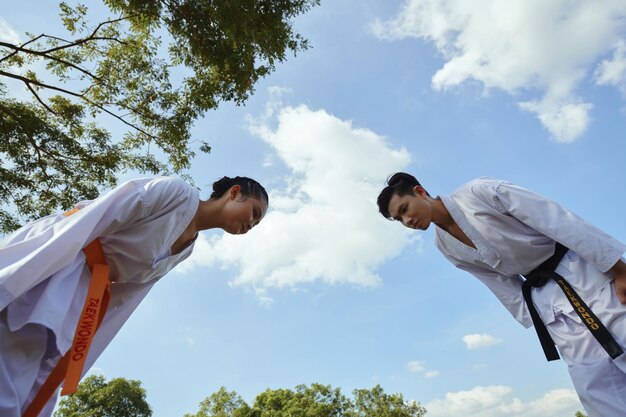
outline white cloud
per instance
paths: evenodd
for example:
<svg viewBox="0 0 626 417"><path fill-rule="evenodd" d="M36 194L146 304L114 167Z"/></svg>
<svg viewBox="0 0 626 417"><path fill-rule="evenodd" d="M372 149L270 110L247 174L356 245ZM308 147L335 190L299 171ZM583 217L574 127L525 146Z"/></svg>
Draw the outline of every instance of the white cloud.
<svg viewBox="0 0 626 417"><path fill-rule="evenodd" d="M263 167L270 167L274 165L274 160L273 155L269 154L265 156L263 161L262 164Z"/></svg>
<svg viewBox="0 0 626 417"><path fill-rule="evenodd" d="M593 104L577 102L564 102L566 101L555 102L546 99L539 101L532 101L519 103L520 108L535 113L543 125L561 142L570 143L584 133L588 126L590 121L589 113L593 106Z"/></svg>
<svg viewBox="0 0 626 417"><path fill-rule="evenodd" d="M439 371L433 370L427 370L423 362L415 360L407 362L407 368L409 372L414 373L423 373L425 378L433 378L439 376Z"/></svg>
<svg viewBox="0 0 626 417"><path fill-rule="evenodd" d="M17 44L21 43L19 36L15 31L9 24L7 21L0 17L0 41L2 41L10 43Z"/></svg>
<svg viewBox="0 0 626 417"><path fill-rule="evenodd" d="M623 40L619 40L616 44L612 58L609 60L603 60L598 66L594 74L594 77L598 85L610 85L618 87L625 96L626 94L626 42Z"/></svg>
<svg viewBox="0 0 626 417"><path fill-rule="evenodd" d="M504 2L496 0L407 0L397 17L386 22L376 21L373 25L374 33L380 38L393 40L414 37L432 42L447 62L432 76L432 86L438 90L457 86L468 80L478 80L486 89L497 88L512 94L522 92L541 95L536 98L520 104L520 108L534 113L546 129L559 141L570 142L583 134L589 124L592 105L576 95L575 90L591 71L598 59L615 50L614 58L598 69L597 81L615 85L615 76L623 86L624 74L620 67L624 62L623 43L620 39L626 29L626 10L622 0L608 0L600 2L561 0L546 2L542 0L512 0Z"/></svg>
<svg viewBox="0 0 626 417"><path fill-rule="evenodd" d="M512 388L504 386L479 386L467 391L459 391L446 394L444 399L436 399L425 404L429 417L446 417L454 415L462 415L466 417L560 417L566 415L574 415L576 411L583 410L575 391L568 389L558 389L548 392L542 397L528 402L524 402L518 398L514 397Z"/></svg>
<svg viewBox="0 0 626 417"><path fill-rule="evenodd" d="M482 348L490 346L501 343L502 339L495 338L494 336L487 334L471 334L463 336L462 340L466 345L468 349L475 349Z"/></svg>
<svg viewBox="0 0 626 417"><path fill-rule="evenodd" d="M376 199L387 175L406 168L411 158L406 150L391 147L385 138L369 130L353 126L351 122L339 119L323 110L312 110L305 106L285 107L270 103L266 116L258 120L252 120L250 130L269 145L275 155L275 163L282 162L289 171L282 188L270 189L270 210L261 224L246 236L225 235L199 238L192 256L178 268L183 273L197 266L218 266L238 269L238 276L232 281L233 285L249 285L269 303L266 288L293 286L318 280L328 283L347 283L370 287L380 282L375 269L386 260L401 252L409 240L410 232L397 225L392 225L377 212Z"/></svg>
<svg viewBox="0 0 626 417"><path fill-rule="evenodd" d="M473 370L471 371L476 371L480 370L485 369L488 367L487 364L483 363L476 363L472 364L469 364L467 365L468 369Z"/></svg>
<svg viewBox="0 0 626 417"><path fill-rule="evenodd" d="M423 372L425 369L423 362L419 361L411 361L407 363L407 368L409 372L414 373Z"/></svg>

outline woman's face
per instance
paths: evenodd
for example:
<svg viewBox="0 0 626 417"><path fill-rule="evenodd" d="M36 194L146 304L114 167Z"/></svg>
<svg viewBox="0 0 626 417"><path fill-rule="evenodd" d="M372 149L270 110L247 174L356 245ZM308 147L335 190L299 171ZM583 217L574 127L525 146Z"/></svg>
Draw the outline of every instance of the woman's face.
<svg viewBox="0 0 626 417"><path fill-rule="evenodd" d="M245 197L241 195L240 190L238 186L234 186L229 193L229 198L224 207L224 230L229 233L234 234L245 234L253 227L257 225L265 216L268 207L266 202L253 197Z"/></svg>
<svg viewBox="0 0 626 417"><path fill-rule="evenodd" d="M389 213L393 219L399 221L405 226L413 229L426 230L432 221L432 207L426 192L422 187L416 186L413 193L401 196L397 194L393 195L390 200L388 209Z"/></svg>

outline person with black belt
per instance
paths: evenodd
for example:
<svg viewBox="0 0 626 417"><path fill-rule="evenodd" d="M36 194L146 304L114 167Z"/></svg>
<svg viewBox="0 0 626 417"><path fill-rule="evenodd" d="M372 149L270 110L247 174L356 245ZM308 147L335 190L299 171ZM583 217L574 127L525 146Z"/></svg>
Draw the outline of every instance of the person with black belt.
<svg viewBox="0 0 626 417"><path fill-rule="evenodd" d="M436 226L436 245L445 257L457 267L474 275L489 288L516 319L526 327L534 325L548 361L563 357L582 404L590 417L626 416L626 356L622 353L626 344L626 264L622 257L626 249L625 245L560 205L540 195L505 181L487 178L478 178L460 187L448 196L431 197L412 174L396 173L389 178L377 201L380 213L386 218L399 221L405 226L413 229L426 230L433 222Z"/></svg>

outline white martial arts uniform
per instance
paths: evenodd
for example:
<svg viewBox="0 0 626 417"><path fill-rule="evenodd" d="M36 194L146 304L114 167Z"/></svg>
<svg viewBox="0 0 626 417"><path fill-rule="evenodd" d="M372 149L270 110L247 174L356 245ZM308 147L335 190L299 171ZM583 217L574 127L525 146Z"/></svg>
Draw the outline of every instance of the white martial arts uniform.
<svg viewBox="0 0 626 417"><path fill-rule="evenodd" d="M47 216L21 228L0 243L0 417L19 417L36 393L59 358L70 348L80 313L84 303L91 276L82 249L95 238L99 238L110 270L111 297L105 318L94 338L82 374L88 370L157 280L190 255L193 248L193 241L179 253L172 255L170 247L190 223L198 208L199 200L198 190L175 178L160 177L128 181L95 200L79 203L79 212L67 217L62 214ZM39 416L50 416L56 399L54 395Z"/></svg>
<svg viewBox="0 0 626 417"><path fill-rule="evenodd" d="M626 250L626 246L556 203L522 188L503 181L485 178L479 178L460 187L449 196L442 196L441 200L457 224L475 245L476 249L467 246L440 228L436 228L436 244L443 255L456 266L473 274L489 288L517 320L526 327L530 327L532 322L523 298L521 288L523 278L519 275L529 273L553 254L556 240L570 249L555 271L566 279L604 324L622 347L626 347L626 307L619 302L615 291L613 277L607 272L620 258ZM550 280L545 286L532 289L532 300L566 363L580 399L590 417L613 417L626 416L626 353L612 360L582 322L556 282Z"/></svg>

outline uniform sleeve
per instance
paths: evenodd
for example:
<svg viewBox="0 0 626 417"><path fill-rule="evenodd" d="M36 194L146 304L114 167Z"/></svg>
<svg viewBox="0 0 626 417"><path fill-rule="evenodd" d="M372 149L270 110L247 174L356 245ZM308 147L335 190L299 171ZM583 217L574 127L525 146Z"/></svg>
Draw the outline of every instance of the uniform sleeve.
<svg viewBox="0 0 626 417"><path fill-rule="evenodd" d="M620 258L626 250L626 246L609 235L560 205L542 196L518 186L502 181L497 187L494 197L494 202L500 212L508 214L540 233L562 244L575 252L603 272L608 271Z"/></svg>
<svg viewBox="0 0 626 417"><path fill-rule="evenodd" d="M10 302L70 263L78 256L84 256L81 249L94 239L131 226L136 222L148 218L155 212L160 204L167 204L172 197L170 191L180 189L180 185L176 181L145 179L126 182L95 200L79 204L81 210L67 218L61 214L45 217L21 228L0 244L0 310L4 309ZM157 198L163 193L168 198Z"/></svg>
<svg viewBox="0 0 626 417"><path fill-rule="evenodd" d="M515 319L527 328L532 326L532 322L525 303L522 297L522 293L521 288L523 280L519 275L510 276L501 274L463 261L444 254L447 259L458 268L470 273L488 287L490 291L494 294Z"/></svg>

